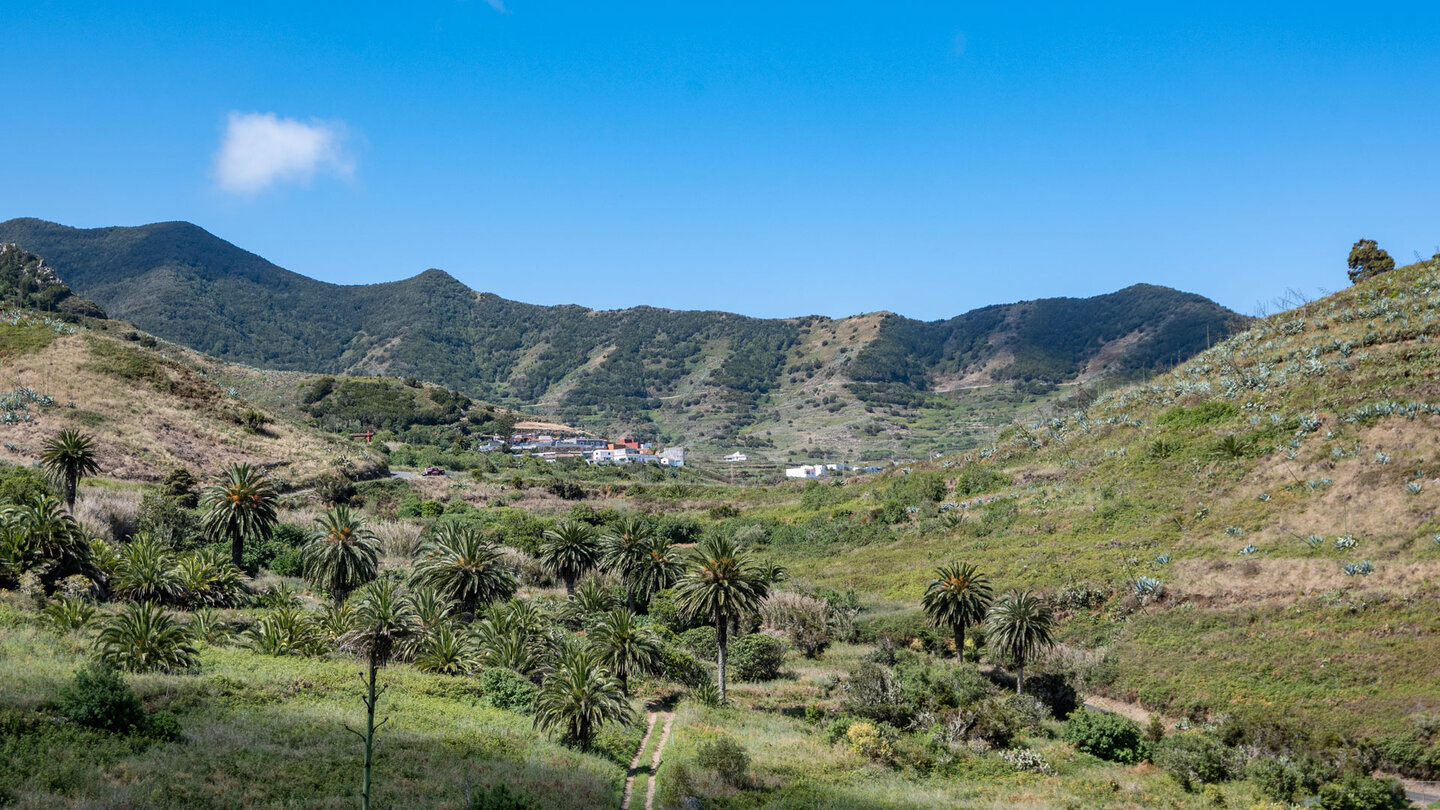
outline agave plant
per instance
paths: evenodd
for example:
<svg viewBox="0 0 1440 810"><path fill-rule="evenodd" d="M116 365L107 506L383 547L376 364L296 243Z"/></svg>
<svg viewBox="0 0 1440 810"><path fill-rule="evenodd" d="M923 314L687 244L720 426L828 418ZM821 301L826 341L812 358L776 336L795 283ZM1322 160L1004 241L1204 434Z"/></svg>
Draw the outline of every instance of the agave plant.
<svg viewBox="0 0 1440 810"><path fill-rule="evenodd" d="M111 590L120 597L139 602L171 603L177 601L184 591L176 569L176 560L171 551L156 539L146 535L140 536L121 547L118 553L119 560L115 574L110 582Z"/></svg>
<svg viewBox="0 0 1440 810"><path fill-rule="evenodd" d="M173 572L176 584L189 603L198 606L217 607L232 606L239 603L244 593L243 574L223 552L213 548L201 548L188 553L181 557Z"/></svg>
<svg viewBox="0 0 1440 810"><path fill-rule="evenodd" d="M440 528L434 539L421 548L415 564L416 583L432 586L441 596L458 604L461 613L473 615L480 606L509 599L518 587L518 581L497 547L476 530L451 525Z"/></svg>
<svg viewBox="0 0 1440 810"><path fill-rule="evenodd" d="M95 620L96 609L89 600L78 598L64 598L44 608L42 615L45 622L58 633L67 633L85 629Z"/></svg>
<svg viewBox="0 0 1440 810"><path fill-rule="evenodd" d="M219 612L212 608L202 608L192 614L189 626L190 634L195 641L215 646L226 646L232 643L236 636L236 630L229 622L225 621Z"/></svg>
<svg viewBox="0 0 1440 810"><path fill-rule="evenodd" d="M304 656L315 655L323 650L323 641L318 627L310 616L294 605L287 605L272 610L246 632L250 646L258 652L274 656L297 655Z"/></svg>
<svg viewBox="0 0 1440 810"><path fill-rule="evenodd" d="M96 639L100 661L115 668L134 672L190 670L198 664L198 657L189 632L154 602L131 603L104 622Z"/></svg>
<svg viewBox="0 0 1440 810"><path fill-rule="evenodd" d="M472 637L457 630L452 622L442 621L429 629L417 646L414 661L415 666L422 671L437 674L458 675L474 669L476 658Z"/></svg>
<svg viewBox="0 0 1440 810"><path fill-rule="evenodd" d="M559 733L565 743L584 749L589 748L601 727L612 722L629 722L633 714L618 683L590 651L576 647L564 651L550 670L535 700L535 726L543 730Z"/></svg>

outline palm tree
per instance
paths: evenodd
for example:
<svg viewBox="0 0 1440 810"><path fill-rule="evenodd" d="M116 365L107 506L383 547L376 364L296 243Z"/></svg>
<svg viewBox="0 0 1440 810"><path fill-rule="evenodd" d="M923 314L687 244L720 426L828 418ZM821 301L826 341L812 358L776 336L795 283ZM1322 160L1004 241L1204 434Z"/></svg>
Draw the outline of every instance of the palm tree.
<svg viewBox="0 0 1440 810"><path fill-rule="evenodd" d="M135 672L187 670L197 664L198 658L189 629L177 622L153 601L128 604L123 610L106 621L95 640L101 661L109 666Z"/></svg>
<svg viewBox="0 0 1440 810"><path fill-rule="evenodd" d="M458 630L452 622L442 620L427 632L416 647L415 666L422 671L437 674L455 675L464 673L472 669L476 656L472 637Z"/></svg>
<svg viewBox="0 0 1440 810"><path fill-rule="evenodd" d="M37 569L47 590L66 577L78 574L100 584L105 577L95 564L90 543L78 522L62 506L60 501L49 495L37 495L21 506L0 509L0 581L12 581L28 570Z"/></svg>
<svg viewBox="0 0 1440 810"><path fill-rule="evenodd" d="M376 671L390 661L396 650L421 632L419 617L398 582L393 579L381 579L372 583L362 591L356 610L356 628L345 635L342 643L365 656L367 663L366 692L364 699L366 710L366 727L364 733L345 727L362 739L364 744L362 787L362 810L369 810L371 799L371 775L375 729L375 710L378 699L376 688Z"/></svg>
<svg viewBox="0 0 1440 810"><path fill-rule="evenodd" d="M949 627L955 638L957 661L963 661L965 628L984 619L992 601L992 591L987 577L970 564L953 563L935 569L936 578L931 581L922 598L923 610L937 627Z"/></svg>
<svg viewBox="0 0 1440 810"><path fill-rule="evenodd" d="M639 623L635 614L625 609L616 609L605 615L598 625L588 633L592 648L599 662L611 668L616 674L623 695L628 697L628 677L631 672L642 673L653 671L658 662L661 649L660 640L652 628Z"/></svg>
<svg viewBox="0 0 1440 810"><path fill-rule="evenodd" d="M744 616L757 610L759 603L768 593L769 584L761 570L751 561L750 556L731 539L711 536L702 540L695 549L690 569L677 583L677 601L683 615L690 620L702 617L714 622L717 633L718 688L722 703L726 698L726 658L729 626Z"/></svg>
<svg viewBox="0 0 1440 810"><path fill-rule="evenodd" d="M68 509L73 513L78 483L83 476L97 474L99 470L92 438L72 429L68 429L45 441L42 447L41 464L53 475L62 482L64 489L64 500Z"/></svg>
<svg viewBox="0 0 1440 810"><path fill-rule="evenodd" d="M672 586L684 572L684 563L668 539L657 535L648 542L643 556L633 575L636 595L646 603L655 594Z"/></svg>
<svg viewBox="0 0 1440 810"><path fill-rule="evenodd" d="M366 527L364 519L351 511L348 506L337 505L315 520L321 530L301 550L301 563L306 577L314 586L326 588L337 603L343 602L353 590L375 579L378 572L379 549L372 532Z"/></svg>
<svg viewBox="0 0 1440 810"><path fill-rule="evenodd" d="M432 540L420 549L414 569L417 583L433 586L440 596L458 603L461 613L473 615L480 606L509 599L518 588L518 581L513 571L504 562L499 550L477 530L450 525L441 528Z"/></svg>
<svg viewBox="0 0 1440 810"><path fill-rule="evenodd" d="M183 591L181 575L176 566L177 560L168 547L152 536L141 534L119 550L119 564L110 584L115 595L137 602L160 602L171 603L178 601Z"/></svg>
<svg viewBox="0 0 1440 810"><path fill-rule="evenodd" d="M650 545L656 536L652 524L643 516L632 514L621 519L602 538L601 566L606 570L620 576L625 588L627 608L634 612L637 586L636 575L644 564Z"/></svg>
<svg viewBox="0 0 1440 810"><path fill-rule="evenodd" d="M565 743L588 749L600 727L609 722L629 722L633 714L620 686L591 651L577 646L563 651L545 680L535 700L535 727L548 731L560 730Z"/></svg>
<svg viewBox="0 0 1440 810"><path fill-rule="evenodd" d="M243 569L242 559L245 540L250 537L267 538L277 520L275 501L278 495L263 471L242 463L228 466L218 481L207 488L205 495L207 509L203 522L205 531L214 539L230 539L233 564Z"/></svg>
<svg viewBox="0 0 1440 810"><path fill-rule="evenodd" d="M1023 694L1025 661L1040 651L1054 645L1052 634L1053 614L1048 605L1032 592L1011 591L991 606L986 622L987 646L1008 656L1017 663L1017 694Z"/></svg>
<svg viewBox="0 0 1440 810"><path fill-rule="evenodd" d="M548 572L564 581L568 596L573 596L577 579L587 571L594 568L599 558L599 549L593 526L577 521L562 521L553 529L546 531L540 549L540 561Z"/></svg>

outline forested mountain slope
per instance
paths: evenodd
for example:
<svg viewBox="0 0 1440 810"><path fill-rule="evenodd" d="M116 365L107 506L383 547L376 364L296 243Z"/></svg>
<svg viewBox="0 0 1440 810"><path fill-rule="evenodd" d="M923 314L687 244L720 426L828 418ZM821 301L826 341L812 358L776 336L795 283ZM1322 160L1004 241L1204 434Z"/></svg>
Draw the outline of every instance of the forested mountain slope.
<svg viewBox="0 0 1440 810"><path fill-rule="evenodd" d="M647 307L598 312L577 306L535 306L475 292L442 271L431 269L404 281L358 286L333 285L290 272L185 222L81 230L30 218L0 223L0 242L14 242L41 256L79 293L159 336L224 359L279 369L418 377L500 404L531 405L561 419L597 429L718 447L734 443L779 453L850 452L860 438L876 454L911 452L957 435L956 392L997 385L1037 392L1100 374L1133 375L1166 368L1231 333L1246 320L1200 296L1142 284L1091 299L1050 299L994 306L930 324L886 313L836 320L816 316L763 320L723 312L666 310Z"/></svg>

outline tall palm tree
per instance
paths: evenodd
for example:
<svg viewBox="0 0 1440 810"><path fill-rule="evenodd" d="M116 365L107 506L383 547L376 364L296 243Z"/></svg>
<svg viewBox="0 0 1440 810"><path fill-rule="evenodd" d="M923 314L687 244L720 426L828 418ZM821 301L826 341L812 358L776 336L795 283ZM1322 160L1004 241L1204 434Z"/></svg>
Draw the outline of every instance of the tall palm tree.
<svg viewBox="0 0 1440 810"><path fill-rule="evenodd" d="M553 529L546 531L540 549L540 561L547 571L563 580L568 596L573 596L576 582L579 577L596 566L600 551L594 528L587 523L566 520L560 523Z"/></svg>
<svg viewBox="0 0 1440 810"><path fill-rule="evenodd" d="M337 603L343 602L353 590L375 579L378 572L379 547L363 518L344 505L337 505L315 520L320 530L301 550L301 562L305 576L314 586L326 588Z"/></svg>
<svg viewBox="0 0 1440 810"><path fill-rule="evenodd" d="M278 494L263 471L246 464L233 464L226 468L217 482L208 487L205 494L206 508L203 524L205 530L213 539L230 539L233 564L243 569L242 560L245 540L250 537L267 538L277 521L276 502Z"/></svg>
<svg viewBox="0 0 1440 810"><path fill-rule="evenodd" d="M362 739L364 744L362 787L362 810L369 810L371 803L371 775L375 729L375 710L378 699L376 688L376 671L389 662L397 649L422 632L419 618L399 583L393 579L381 579L372 583L361 592L355 618L356 627L343 638L343 645L364 655L367 662L366 693L364 699L366 710L366 727L364 733L345 727Z"/></svg>
<svg viewBox="0 0 1440 810"><path fill-rule="evenodd" d="M620 577L625 587L627 608L634 612L637 587L636 576L648 555L649 546L656 536L652 523L641 515L631 514L621 519L602 538L601 566Z"/></svg>
<svg viewBox="0 0 1440 810"><path fill-rule="evenodd" d="M588 633L592 649L600 662L615 672L623 695L628 697L628 677L631 672L642 673L653 671L658 662L661 649L661 642L653 629L639 622L635 614L626 609L615 609L603 617L599 624Z"/></svg>
<svg viewBox="0 0 1440 810"><path fill-rule="evenodd" d="M757 610L760 602L768 593L769 584L760 568L753 563L748 553L729 538L711 536L702 540L695 549L688 572L677 583L678 606L687 619L704 618L713 622L717 632L718 691L722 702L726 699L726 661L729 626L744 616Z"/></svg>
<svg viewBox="0 0 1440 810"><path fill-rule="evenodd" d="M63 484L66 507L73 513L78 483L83 476L97 474L99 470L92 438L72 429L68 429L45 441L42 447L41 464Z"/></svg>
<svg viewBox="0 0 1440 810"><path fill-rule="evenodd" d="M1039 652L1054 645L1052 634L1053 614L1048 605L1032 592L1012 591L992 604L986 621L987 647L997 650L1013 659L1017 668L1017 694L1023 694L1025 662Z"/></svg>
<svg viewBox="0 0 1440 810"><path fill-rule="evenodd" d="M656 534L649 542L633 576L636 587L636 596L648 604L649 599L655 594L672 586L684 572L684 562L669 540Z"/></svg>
<svg viewBox="0 0 1440 810"><path fill-rule="evenodd" d="M433 586L441 597L458 603L461 613L473 615L480 606L509 599L518 588L518 581L513 571L504 562L499 550L477 530L449 525L442 527L431 541L420 549L414 568L417 583Z"/></svg>
<svg viewBox="0 0 1440 810"><path fill-rule="evenodd" d="M550 670L535 700L534 726L549 731L559 730L565 743L588 749L600 727L609 722L629 722L632 712L619 684L591 651L577 646L564 651Z"/></svg>
<svg viewBox="0 0 1440 810"><path fill-rule="evenodd" d="M992 601L992 590L987 577L970 564L954 563L938 567L935 571L936 576L928 586L922 598L922 608L936 626L951 629L955 639L957 661L962 661L966 626L983 621Z"/></svg>

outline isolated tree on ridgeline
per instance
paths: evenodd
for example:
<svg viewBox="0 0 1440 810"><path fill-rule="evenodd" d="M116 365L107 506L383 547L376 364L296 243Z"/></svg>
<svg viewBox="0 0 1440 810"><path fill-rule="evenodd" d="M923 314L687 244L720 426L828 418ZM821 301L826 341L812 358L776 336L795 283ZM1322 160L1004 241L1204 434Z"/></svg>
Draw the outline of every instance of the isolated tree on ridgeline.
<svg viewBox="0 0 1440 810"><path fill-rule="evenodd" d="M984 621L992 602L992 590L987 577L970 564L953 563L935 569L936 576L928 586L922 598L922 609L935 625L950 630L955 640L957 661L963 661L966 626Z"/></svg>
<svg viewBox="0 0 1440 810"><path fill-rule="evenodd" d="M652 628L639 622L638 617L628 609L617 608L604 615L599 624L588 632L592 648L600 663L610 668L616 675L623 695L628 698L628 681L630 673L647 673L653 671L658 662L661 651L660 639Z"/></svg>
<svg viewBox="0 0 1440 810"><path fill-rule="evenodd" d="M1045 602L1032 592L1012 591L994 602L986 619L987 648L1010 658L1015 662L1017 673L1017 694L1023 694L1025 665L1027 661L1043 650L1053 646L1053 613Z"/></svg>
<svg viewBox="0 0 1440 810"><path fill-rule="evenodd" d="M364 701L366 709L366 725L363 733L346 725L346 729L361 738L364 746L361 799L362 810L369 810L371 803L371 775L375 733L378 727L375 721L375 710L380 695L376 687L377 670L387 665L397 650L421 634L423 630L419 616L409 598L396 580L380 579L367 586L359 595L355 618L355 628L341 638L342 645L363 655L367 665Z"/></svg>
<svg viewBox="0 0 1440 810"><path fill-rule="evenodd" d="M40 459L42 466L60 481L63 487L65 505L73 513L79 480L86 475L94 475L100 471L96 459L93 439L73 429L67 429L44 442Z"/></svg>
<svg viewBox="0 0 1440 810"><path fill-rule="evenodd" d="M625 588L627 608L634 612L638 585L637 576L644 565L650 546L656 535L652 524L641 515L630 514L618 521L601 539L601 565L603 569L620 577Z"/></svg>
<svg viewBox="0 0 1440 810"><path fill-rule="evenodd" d="M755 612L769 590L769 582L761 568L753 562L748 552L729 538L711 536L702 539L695 549L688 570L676 584L678 607L689 620L703 618L714 623L717 634L717 683L721 702L726 700L726 662L729 627L744 616Z"/></svg>
<svg viewBox="0 0 1440 810"><path fill-rule="evenodd" d="M570 520L561 522L554 529L546 530L540 548L540 560L546 571L564 581L568 597L574 595L576 581L586 572L595 568L600 558L600 547L593 527L583 522Z"/></svg>
<svg viewBox="0 0 1440 810"><path fill-rule="evenodd" d="M474 615L481 606L510 599L518 588L518 582L513 572L504 562L498 549L481 532L471 528L448 525L440 528L433 539L420 549L414 567L416 580L435 589L441 596L458 604L461 612Z"/></svg>
<svg viewBox="0 0 1440 810"><path fill-rule="evenodd" d="M1373 240L1360 239L1353 245L1348 257L1349 277L1352 283L1357 283L1394 269L1395 265L1393 258Z"/></svg>
<svg viewBox="0 0 1440 810"><path fill-rule="evenodd" d="M337 603L343 603L353 590L375 579L378 571L379 550L372 533L366 526L364 518L342 505L329 510L316 520L320 531L301 551L301 561L305 575L315 586L326 588Z"/></svg>
<svg viewBox="0 0 1440 810"><path fill-rule="evenodd" d="M267 539L277 522L276 503L278 494L263 471L244 463L237 463L226 468L218 481L207 488L205 495L206 510L203 521L203 526L207 534L217 540L227 539L231 542L232 563L243 569L242 558L246 539Z"/></svg>

